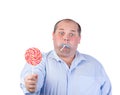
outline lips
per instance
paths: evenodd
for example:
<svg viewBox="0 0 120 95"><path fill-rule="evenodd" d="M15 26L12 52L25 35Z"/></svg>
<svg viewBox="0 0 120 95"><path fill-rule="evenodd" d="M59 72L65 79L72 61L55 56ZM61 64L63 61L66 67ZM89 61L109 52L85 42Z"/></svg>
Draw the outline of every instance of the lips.
<svg viewBox="0 0 120 95"><path fill-rule="evenodd" d="M61 51L63 51L64 48L70 48L70 45L66 44L62 44L60 50Z"/></svg>

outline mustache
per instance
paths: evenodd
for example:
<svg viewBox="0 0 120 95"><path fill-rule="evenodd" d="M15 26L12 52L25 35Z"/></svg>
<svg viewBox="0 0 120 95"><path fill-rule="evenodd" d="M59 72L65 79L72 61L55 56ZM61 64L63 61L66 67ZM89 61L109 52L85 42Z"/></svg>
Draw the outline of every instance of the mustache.
<svg viewBox="0 0 120 95"><path fill-rule="evenodd" d="M70 48L70 45L68 44L61 44L61 48L60 51L61 51L65 48Z"/></svg>

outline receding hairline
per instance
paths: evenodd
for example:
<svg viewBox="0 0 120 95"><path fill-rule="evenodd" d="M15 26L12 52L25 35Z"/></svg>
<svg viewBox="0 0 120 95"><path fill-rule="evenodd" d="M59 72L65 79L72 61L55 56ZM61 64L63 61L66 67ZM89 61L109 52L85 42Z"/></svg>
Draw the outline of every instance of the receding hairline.
<svg viewBox="0 0 120 95"><path fill-rule="evenodd" d="M79 23L72 19L61 19L63 20L59 20L54 26L54 32L53 30L54 34L56 30L59 23L64 21L67 22L74 22L78 27L78 32L80 37L81 33L81 27Z"/></svg>

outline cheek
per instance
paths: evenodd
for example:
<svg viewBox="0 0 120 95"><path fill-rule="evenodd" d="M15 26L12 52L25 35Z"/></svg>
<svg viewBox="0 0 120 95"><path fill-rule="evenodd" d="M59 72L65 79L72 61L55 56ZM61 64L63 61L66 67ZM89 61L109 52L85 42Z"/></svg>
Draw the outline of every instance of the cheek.
<svg viewBox="0 0 120 95"><path fill-rule="evenodd" d="M71 42L75 44L73 45L76 45L80 43L80 39L78 38L71 38Z"/></svg>
<svg viewBox="0 0 120 95"><path fill-rule="evenodd" d="M74 38L74 37L69 40L72 42L77 42L77 38Z"/></svg>
<svg viewBox="0 0 120 95"><path fill-rule="evenodd" d="M61 38L57 36L54 36L53 39L54 44L58 46L59 46L59 45L61 42L60 38L61 40Z"/></svg>
<svg viewBox="0 0 120 95"><path fill-rule="evenodd" d="M57 36L53 36L53 40L56 41L57 39L57 41L61 40L61 37Z"/></svg>

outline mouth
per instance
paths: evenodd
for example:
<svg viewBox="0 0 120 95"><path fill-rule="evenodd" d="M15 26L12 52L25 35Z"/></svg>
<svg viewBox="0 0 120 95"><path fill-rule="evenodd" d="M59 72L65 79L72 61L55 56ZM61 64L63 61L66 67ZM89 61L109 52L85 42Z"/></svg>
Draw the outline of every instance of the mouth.
<svg viewBox="0 0 120 95"><path fill-rule="evenodd" d="M61 51L63 51L64 48L70 48L70 45L66 44L62 44L62 46L60 50Z"/></svg>

